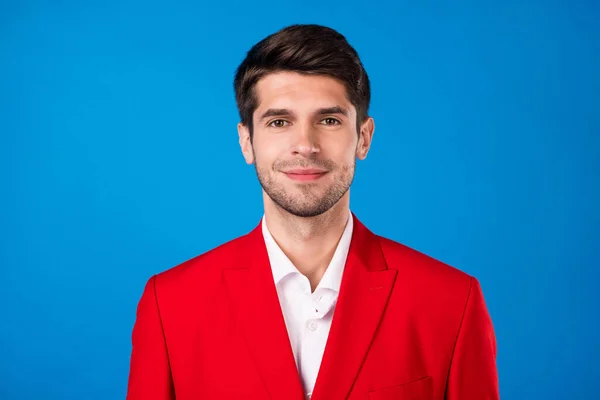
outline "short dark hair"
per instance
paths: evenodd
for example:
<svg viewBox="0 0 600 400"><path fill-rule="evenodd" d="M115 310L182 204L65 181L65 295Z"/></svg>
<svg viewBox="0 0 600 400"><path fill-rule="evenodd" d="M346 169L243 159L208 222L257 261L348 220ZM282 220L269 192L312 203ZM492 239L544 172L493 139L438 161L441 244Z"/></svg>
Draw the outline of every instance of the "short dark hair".
<svg viewBox="0 0 600 400"><path fill-rule="evenodd" d="M253 129L252 116L258 105L254 89L257 82L267 74L282 71L290 71L310 75L326 75L337 79L345 85L349 100L355 106L357 113L357 130L368 116L370 100L370 85L367 73L355 49L349 44L344 36L333 29L323 26L311 24L299 24L286 27L262 40L253 46L237 69L234 80L234 86L238 110L243 124L248 126L251 136Z"/></svg>

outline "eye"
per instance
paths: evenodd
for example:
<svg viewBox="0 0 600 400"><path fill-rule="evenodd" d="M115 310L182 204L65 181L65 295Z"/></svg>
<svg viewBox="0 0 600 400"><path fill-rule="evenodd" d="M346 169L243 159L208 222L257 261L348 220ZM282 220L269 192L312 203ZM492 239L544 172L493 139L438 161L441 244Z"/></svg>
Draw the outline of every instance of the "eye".
<svg viewBox="0 0 600 400"><path fill-rule="evenodd" d="M341 124L341 123L338 119L330 117L326 118L325 118L319 123L326 125L330 125L332 126Z"/></svg>
<svg viewBox="0 0 600 400"><path fill-rule="evenodd" d="M279 120L274 120L270 122L267 126L278 128L280 128L286 126L286 124L289 124L289 122L284 120L278 119Z"/></svg>

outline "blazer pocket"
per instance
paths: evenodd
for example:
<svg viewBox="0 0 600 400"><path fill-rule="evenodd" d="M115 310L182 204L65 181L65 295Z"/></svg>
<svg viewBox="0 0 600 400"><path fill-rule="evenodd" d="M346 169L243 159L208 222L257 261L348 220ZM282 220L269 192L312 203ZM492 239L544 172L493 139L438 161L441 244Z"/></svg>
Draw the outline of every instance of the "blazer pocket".
<svg viewBox="0 0 600 400"><path fill-rule="evenodd" d="M416 381L371 391L369 393L369 400L432 400L433 396L433 381L431 377L425 377Z"/></svg>

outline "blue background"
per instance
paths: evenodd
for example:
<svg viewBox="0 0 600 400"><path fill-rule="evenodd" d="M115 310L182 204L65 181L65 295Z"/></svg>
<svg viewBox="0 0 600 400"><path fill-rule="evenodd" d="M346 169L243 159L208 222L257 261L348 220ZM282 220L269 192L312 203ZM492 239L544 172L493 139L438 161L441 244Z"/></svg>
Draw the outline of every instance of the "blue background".
<svg viewBox="0 0 600 400"><path fill-rule="evenodd" d="M237 142L237 116L232 87L233 72L253 43L291 23L321 23L339 30L357 49L371 78L376 133L369 159L359 163L352 194L351 210L373 231L403 243L478 277L496 328L501 396L505 399L592 399L600 392L599 280L600 64L599 5L580 1L514 2L371 2L220 2L211 4L135 1L2 2L0 10L0 307L0 399L113 399L125 397L135 309L147 278L254 228L263 211L255 170L244 163Z"/></svg>

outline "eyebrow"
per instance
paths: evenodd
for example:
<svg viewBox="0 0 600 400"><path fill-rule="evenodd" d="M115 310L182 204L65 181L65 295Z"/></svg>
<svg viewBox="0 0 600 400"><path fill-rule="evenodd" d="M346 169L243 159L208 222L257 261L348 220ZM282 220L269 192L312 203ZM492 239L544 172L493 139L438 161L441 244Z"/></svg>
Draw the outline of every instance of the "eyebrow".
<svg viewBox="0 0 600 400"><path fill-rule="evenodd" d="M315 114L317 115L338 114L348 117L348 112L346 109L339 106L334 106L330 107L322 108L318 109ZM271 117L284 116L289 116L293 114L290 110L286 109L268 109L262 114L260 118L261 120L267 118Z"/></svg>
<svg viewBox="0 0 600 400"><path fill-rule="evenodd" d="M344 108L337 106L333 106L335 107L322 108L316 111L318 115L335 114L339 114L347 117L348 115L348 111Z"/></svg>
<svg viewBox="0 0 600 400"><path fill-rule="evenodd" d="M261 120L267 118L277 116L288 116L292 114L289 110L285 109L268 109L262 114L260 118Z"/></svg>

